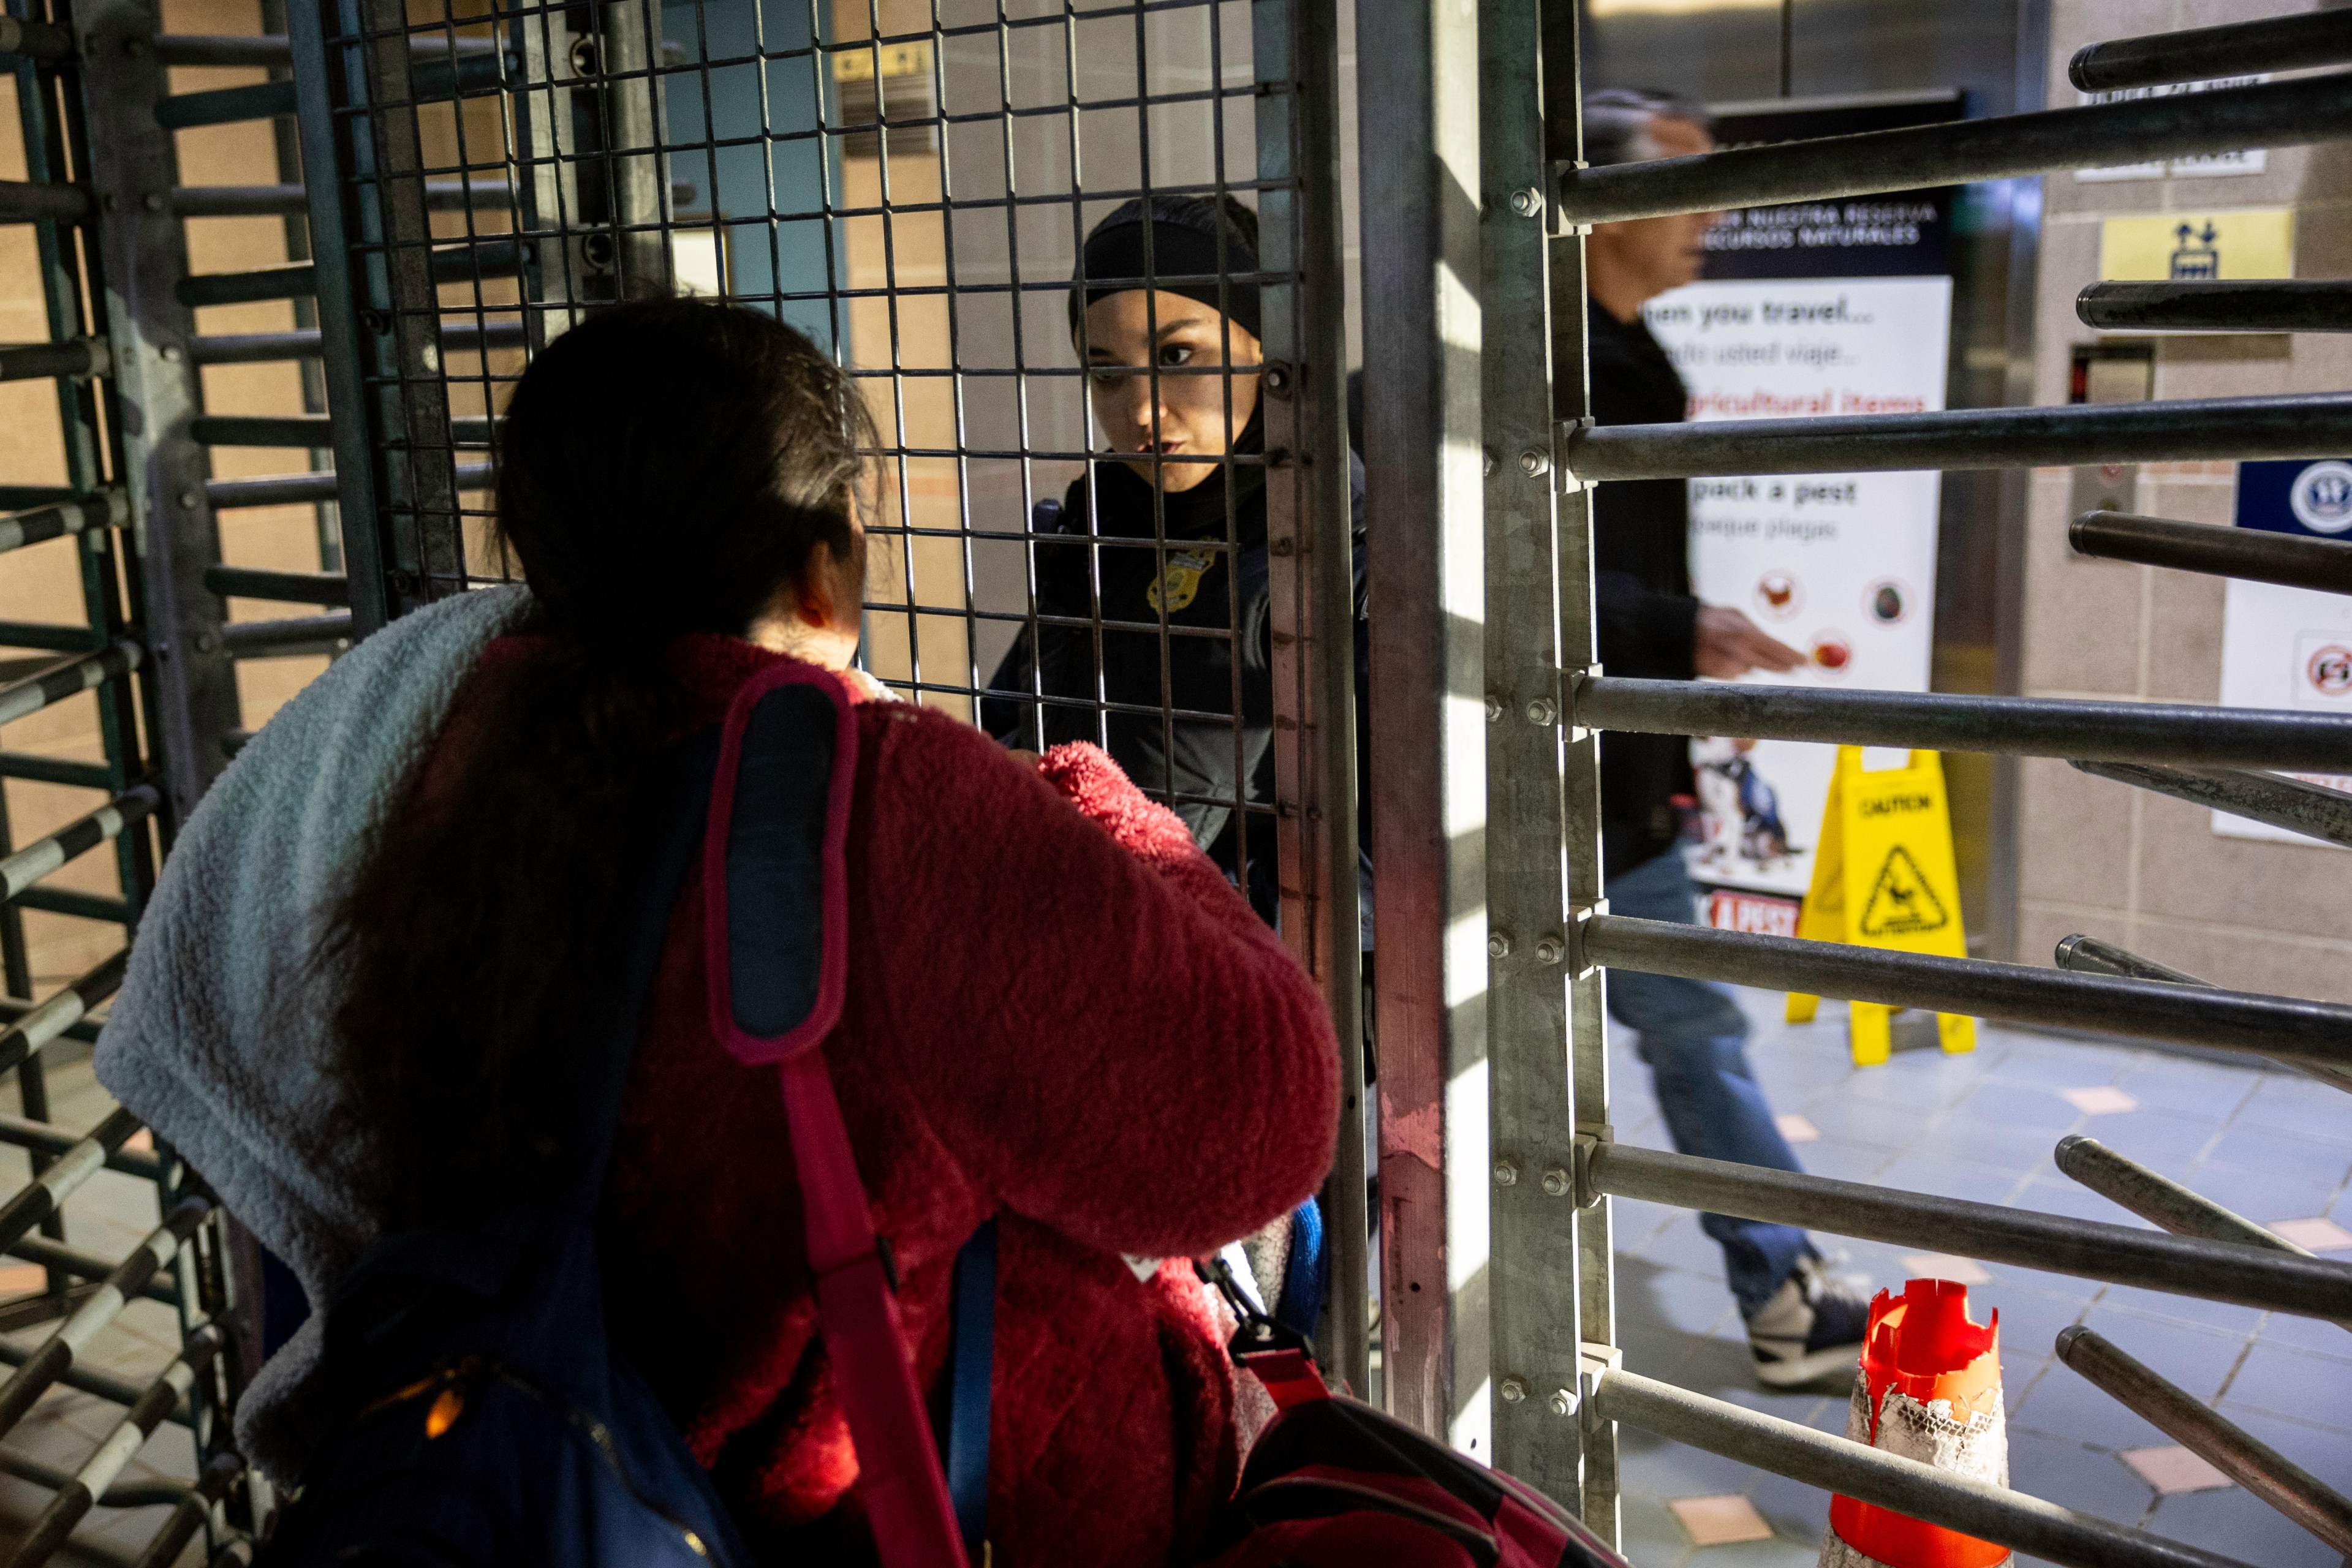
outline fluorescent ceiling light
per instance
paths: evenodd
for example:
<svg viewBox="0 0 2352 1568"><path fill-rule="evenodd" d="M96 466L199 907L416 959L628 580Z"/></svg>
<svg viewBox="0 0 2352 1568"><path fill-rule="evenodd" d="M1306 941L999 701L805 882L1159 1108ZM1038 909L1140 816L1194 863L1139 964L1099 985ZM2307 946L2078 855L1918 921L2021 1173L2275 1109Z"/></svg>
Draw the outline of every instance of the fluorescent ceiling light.
<svg viewBox="0 0 2352 1568"><path fill-rule="evenodd" d="M1783 0L1589 0L1590 14L1597 19L1621 16L1685 16L1717 12L1769 10L1780 10Z"/></svg>

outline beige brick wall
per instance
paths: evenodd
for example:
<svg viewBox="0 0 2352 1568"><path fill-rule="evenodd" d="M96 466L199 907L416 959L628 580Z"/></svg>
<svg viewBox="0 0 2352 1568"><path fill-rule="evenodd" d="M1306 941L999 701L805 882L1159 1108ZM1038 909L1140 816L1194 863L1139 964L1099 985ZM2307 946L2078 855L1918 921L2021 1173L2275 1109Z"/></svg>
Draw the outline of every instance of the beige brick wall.
<svg viewBox="0 0 2352 1568"><path fill-rule="evenodd" d="M2023 765L2019 827L2021 959L2045 963L2057 938L2084 930L2228 986L2352 1001L2352 852L2216 837L2206 810L2077 774L2061 762L2035 759ZM2066 545L2072 471L2053 468L2033 475L2029 520L2022 670L2029 694L2208 703L2218 701L2224 594L2222 580L2074 557ZM2083 183L2064 174L2046 179L2037 335L2037 402L2064 402L2072 346L2099 338L2074 317L2074 295L2097 276L2101 218L2115 214L2294 205L2298 276L2345 277L2352 264L2352 148L2273 149L2262 175ZM2352 340L2323 335L2240 335L2159 339L2153 395L2175 399L2352 388ZM2053 0L2049 83L2053 107L2074 103L2065 61L2084 42L2313 8L2281 0ZM2143 466L2135 508L2157 516L2222 525L2231 521L2234 464L2183 463Z"/></svg>

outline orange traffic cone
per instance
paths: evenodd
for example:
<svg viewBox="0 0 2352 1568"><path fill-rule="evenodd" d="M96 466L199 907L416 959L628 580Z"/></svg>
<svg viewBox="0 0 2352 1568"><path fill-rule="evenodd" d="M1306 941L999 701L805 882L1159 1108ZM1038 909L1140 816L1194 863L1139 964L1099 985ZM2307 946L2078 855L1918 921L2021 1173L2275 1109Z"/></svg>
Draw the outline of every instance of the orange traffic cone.
<svg viewBox="0 0 2352 1568"><path fill-rule="evenodd" d="M1966 1285L1940 1280L1911 1280L1898 1300L1883 1291L1874 1299L1847 1423L1847 1438L1995 1486L2008 1485L2005 1422L1998 1351L1998 1313L1984 1326L1970 1321ZM2011 1560L2009 1549L1842 1495L1833 1497L1819 1568L1994 1568Z"/></svg>

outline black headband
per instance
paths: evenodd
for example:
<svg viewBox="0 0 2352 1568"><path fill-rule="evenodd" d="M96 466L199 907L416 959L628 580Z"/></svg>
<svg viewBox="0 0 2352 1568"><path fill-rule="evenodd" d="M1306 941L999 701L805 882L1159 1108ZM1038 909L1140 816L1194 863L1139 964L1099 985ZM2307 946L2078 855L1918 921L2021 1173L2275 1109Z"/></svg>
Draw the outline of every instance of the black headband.
<svg viewBox="0 0 2352 1568"><path fill-rule="evenodd" d="M1229 225L1223 226L1223 256L1221 269L1216 234L1161 216L1149 225L1151 253L1147 269L1145 252L1146 226L1139 216L1134 221L1105 225L1089 236L1084 250L1084 291L1074 286L1069 298L1069 316L1074 335L1084 309L1109 295L1147 287L1184 297L1218 309L1254 336L1261 336L1257 257L1244 237Z"/></svg>

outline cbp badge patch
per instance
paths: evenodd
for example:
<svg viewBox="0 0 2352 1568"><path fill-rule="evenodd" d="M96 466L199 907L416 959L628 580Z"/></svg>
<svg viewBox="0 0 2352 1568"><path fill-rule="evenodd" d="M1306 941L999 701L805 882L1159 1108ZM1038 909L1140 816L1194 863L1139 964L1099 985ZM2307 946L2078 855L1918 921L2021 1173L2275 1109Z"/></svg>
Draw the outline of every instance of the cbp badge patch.
<svg viewBox="0 0 2352 1568"><path fill-rule="evenodd" d="M1147 601L1155 612L1175 613L1188 607L1196 595L1201 579L1213 564L1213 557L1186 552L1171 555L1163 572L1147 590Z"/></svg>

